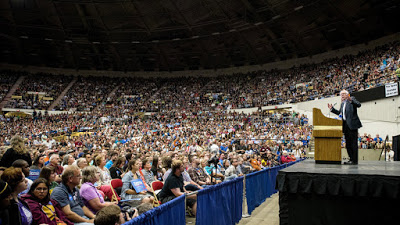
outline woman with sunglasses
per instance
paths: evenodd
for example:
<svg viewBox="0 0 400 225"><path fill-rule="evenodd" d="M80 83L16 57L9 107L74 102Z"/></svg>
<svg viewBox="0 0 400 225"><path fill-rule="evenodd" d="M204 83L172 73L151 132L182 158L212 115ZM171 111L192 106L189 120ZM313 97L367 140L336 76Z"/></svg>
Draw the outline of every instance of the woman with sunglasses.
<svg viewBox="0 0 400 225"><path fill-rule="evenodd" d="M61 209L58 203L50 198L49 190L49 186L46 180L42 178L37 178L33 183L28 193L20 197L27 202L32 213L33 219L33 224L63 225L73 225L73 223L69 221Z"/></svg>

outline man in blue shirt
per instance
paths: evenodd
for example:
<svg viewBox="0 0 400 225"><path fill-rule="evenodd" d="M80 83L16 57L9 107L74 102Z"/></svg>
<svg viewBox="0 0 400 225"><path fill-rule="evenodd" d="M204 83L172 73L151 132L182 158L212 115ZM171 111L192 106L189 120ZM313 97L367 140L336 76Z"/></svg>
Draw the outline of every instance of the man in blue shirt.
<svg viewBox="0 0 400 225"><path fill-rule="evenodd" d="M81 177L82 177L79 169L76 165L72 165L67 167L64 171L62 175L62 183L54 189L51 195L51 199L57 201L61 207L62 210L67 217L71 221L76 225L93 225L94 220L95 216L84 204L79 193L79 189L75 187L80 184Z"/></svg>
<svg viewBox="0 0 400 225"><path fill-rule="evenodd" d="M382 143L383 141L381 137L380 138L378 133L374 139L373 138L373 143L372 143L374 147L374 149L381 148L383 147L383 143Z"/></svg>
<svg viewBox="0 0 400 225"><path fill-rule="evenodd" d="M109 153L110 157L110 160L106 163L105 167L108 169L110 169L112 166L114 162L115 162L118 157L118 153L114 151L113 151Z"/></svg>

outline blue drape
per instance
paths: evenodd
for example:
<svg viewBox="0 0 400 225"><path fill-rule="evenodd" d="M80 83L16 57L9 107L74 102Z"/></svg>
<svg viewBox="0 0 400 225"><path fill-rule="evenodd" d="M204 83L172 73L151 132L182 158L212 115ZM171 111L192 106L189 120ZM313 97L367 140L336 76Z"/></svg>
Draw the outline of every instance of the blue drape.
<svg viewBox="0 0 400 225"><path fill-rule="evenodd" d="M197 195L197 208L196 225L233 225L240 221L242 214L243 192L243 177L240 177L233 180L225 182L200 190Z"/></svg>
<svg viewBox="0 0 400 225"><path fill-rule="evenodd" d="M273 194L279 191L275 189L276 185L276 179L278 172L282 169L292 165L303 160L300 160L286 164L285 164L269 168L246 175L245 184L246 182L246 196L248 209L248 213L251 214L254 209L265 201L269 197Z"/></svg>
<svg viewBox="0 0 400 225"><path fill-rule="evenodd" d="M271 195L270 180L270 175L269 171L272 169L268 168L260 171L254 172L250 174L246 175L245 184L246 182L246 196L248 208L248 213L251 214L251 213L254 209L265 201L265 199Z"/></svg>
<svg viewBox="0 0 400 225"><path fill-rule="evenodd" d="M185 196L183 195L179 197L172 200L144 213L133 219L125 223L124 225L172 225L170 224L177 225L186 225L185 213L186 215L185 204Z"/></svg>

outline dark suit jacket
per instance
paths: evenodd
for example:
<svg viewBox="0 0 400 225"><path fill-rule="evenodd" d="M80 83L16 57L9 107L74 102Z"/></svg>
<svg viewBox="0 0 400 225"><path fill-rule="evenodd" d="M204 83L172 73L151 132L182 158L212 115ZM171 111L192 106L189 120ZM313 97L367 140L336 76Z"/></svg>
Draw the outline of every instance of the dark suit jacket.
<svg viewBox="0 0 400 225"><path fill-rule="evenodd" d="M363 126L362 125L360 120L357 114L357 108L361 107L361 103L352 96L351 99L352 99L351 103L349 102L346 103L345 115L347 126L352 130L360 129L359 128ZM331 112L336 114L338 115L342 113L343 112L343 108L344 102L342 102L339 110L337 110L333 107L332 106Z"/></svg>

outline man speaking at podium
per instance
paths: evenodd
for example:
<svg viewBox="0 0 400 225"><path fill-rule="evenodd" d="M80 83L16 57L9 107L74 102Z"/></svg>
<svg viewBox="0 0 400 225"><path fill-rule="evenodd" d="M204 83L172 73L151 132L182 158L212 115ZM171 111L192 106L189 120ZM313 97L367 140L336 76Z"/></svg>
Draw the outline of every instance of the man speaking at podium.
<svg viewBox="0 0 400 225"><path fill-rule="evenodd" d="M354 98L356 97L350 97L349 91L343 90L340 92L341 100L341 105L339 110L335 109L332 104L328 104L328 107L332 113L342 116L343 126L343 132L345 136L347 152L351 160L343 163L349 165L358 165L358 146L357 142L358 134L358 130L362 125L360 120L357 114L357 108L361 107L361 103Z"/></svg>

